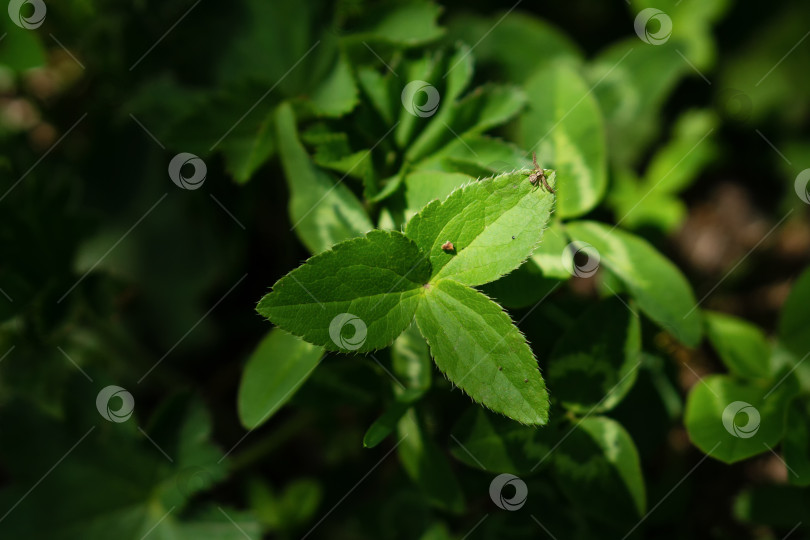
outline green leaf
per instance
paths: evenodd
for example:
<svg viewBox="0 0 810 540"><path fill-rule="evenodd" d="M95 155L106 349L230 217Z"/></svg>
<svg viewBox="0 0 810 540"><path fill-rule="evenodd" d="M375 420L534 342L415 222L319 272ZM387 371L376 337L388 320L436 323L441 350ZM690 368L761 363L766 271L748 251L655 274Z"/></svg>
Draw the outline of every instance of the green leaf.
<svg viewBox="0 0 810 540"><path fill-rule="evenodd" d="M540 18L518 11L506 13L497 13L487 16L472 15L467 13L455 16L448 22L448 32L450 38L476 44L475 53L480 63L494 66L502 76L501 79L522 83L531 73L531 68L535 68L559 61L580 62L583 57L576 44L555 27Z"/></svg>
<svg viewBox="0 0 810 540"><path fill-rule="evenodd" d="M432 380L432 372L433 366L431 361L429 348L425 340L420 333L415 321L395 340L391 350L392 371L405 389L402 393L409 391L416 391L422 394L430 388ZM399 386L395 386L395 391L400 390Z"/></svg>
<svg viewBox="0 0 810 540"><path fill-rule="evenodd" d="M637 314L631 311L620 298L614 297L590 307L566 330L557 342L551 355L547 372L550 387L554 390L553 395L567 408L576 413L602 412L612 409L623 399L635 382L641 358L641 345L640 324Z"/></svg>
<svg viewBox="0 0 810 540"><path fill-rule="evenodd" d="M332 71L316 88L310 98L310 102L316 114L332 117L339 117L349 113L359 102L359 92L351 70L351 66L345 56L341 54Z"/></svg>
<svg viewBox="0 0 810 540"><path fill-rule="evenodd" d="M419 161L456 138L463 138L479 134L503 124L518 114L526 102L526 94L518 87L489 84L477 88L455 103L439 104L439 113L432 118L430 123L405 152L405 159L412 162Z"/></svg>
<svg viewBox="0 0 810 540"><path fill-rule="evenodd" d="M411 2L383 11L384 15L370 28L361 30L358 38L387 42L411 47L423 44L439 38L444 34L444 29L437 25L438 18L442 11L441 7L430 1Z"/></svg>
<svg viewBox="0 0 810 540"><path fill-rule="evenodd" d="M807 269L795 282L781 312L778 329L779 339L789 350L799 358L804 358L810 351L810 333L807 328L807 322L810 318L810 269Z"/></svg>
<svg viewBox="0 0 810 540"><path fill-rule="evenodd" d="M388 346L411 322L430 275L430 262L413 242L399 232L374 230L364 237L341 242L331 250L312 257L304 264L279 280L257 306L258 312L283 329L327 350L367 352Z"/></svg>
<svg viewBox="0 0 810 540"><path fill-rule="evenodd" d="M542 271L543 276L550 278L564 280L569 279L571 275L562 262L563 255L568 244L568 237L563 227L556 221L552 221L544 233L543 239L540 245L532 256L532 260L537 264Z"/></svg>
<svg viewBox="0 0 810 540"><path fill-rule="evenodd" d="M554 203L554 196L540 187L532 186L527 179L528 171L521 171L475 182L456 190L443 202L435 201L429 204L410 220L406 228L406 235L415 241L423 252L429 254L432 270L431 280L451 278L459 282L473 286L493 281L520 266L540 243ZM449 240L456 248L450 253L440 247ZM554 186L554 174L550 173L548 182Z"/></svg>
<svg viewBox="0 0 810 540"><path fill-rule="evenodd" d="M20 28L14 24L6 17L6 13L2 13L5 24L0 24L0 35L5 36L0 43L0 66L4 66L16 72L21 72L31 69L45 66L47 62L47 55L44 47L37 32Z"/></svg>
<svg viewBox="0 0 810 540"><path fill-rule="evenodd" d="M633 522L645 513L646 503L645 487L638 453L632 439L620 423L606 417L589 417L578 421L553 454L554 466L551 471L558 480L561 489L583 512L597 516L612 523L618 520Z"/></svg>
<svg viewBox="0 0 810 540"><path fill-rule="evenodd" d="M757 379L770 379L772 375L772 369L770 364L771 348L764 334L758 327L739 318L716 312L705 312L706 331L707 336L723 362L730 371L739 377Z"/></svg>
<svg viewBox="0 0 810 540"><path fill-rule="evenodd" d="M243 372L238 394L238 410L241 423L246 429L254 429L265 422L292 397L297 389L306 381L309 375L315 368L323 355L323 350L278 329L274 329L269 332L249 358Z"/></svg>
<svg viewBox="0 0 810 540"><path fill-rule="evenodd" d="M401 419L412 405L412 403L399 400L395 400L388 406L383 414L369 427L364 436L362 445L366 448L374 448L393 432L396 428Z"/></svg>
<svg viewBox="0 0 810 540"><path fill-rule="evenodd" d="M548 419L548 395L535 358L524 337L500 307L482 294L455 281L445 279L429 283L424 299L417 308L416 320L420 330L429 344L436 364L449 380L468 394L474 400L523 424L545 424Z"/></svg>
<svg viewBox="0 0 810 540"><path fill-rule="evenodd" d="M797 390L795 379L787 377L782 383L764 385L746 381L737 381L725 375L714 375L705 378L692 389L688 397L685 414L685 424L692 442L705 453L726 463L733 463L769 451L768 446L775 447L783 437L788 403Z"/></svg>
<svg viewBox="0 0 810 540"><path fill-rule="evenodd" d="M433 200L443 200L451 193L458 188L475 181L476 179L466 174L436 171L415 171L405 176L405 190L406 208L413 213L424 207Z"/></svg>
<svg viewBox="0 0 810 540"><path fill-rule="evenodd" d="M647 46L635 36L616 43L603 51L587 65L586 77L593 89L605 118L608 146L608 156L613 164L628 167L635 165L642 153L655 138L662 125L659 113L662 105L681 77L693 73L691 67L676 54L678 45L674 40L655 46Z"/></svg>
<svg viewBox="0 0 810 540"><path fill-rule="evenodd" d="M465 506L464 495L447 459L435 443L424 431L420 425L415 413L412 409L399 421L398 430L400 440L398 452L403 465L407 473L422 490L430 503L439 508L455 513L463 513Z"/></svg>
<svg viewBox="0 0 810 540"><path fill-rule="evenodd" d="M471 135L463 138L455 139L451 142L419 163L414 167L418 171L432 170L430 171L460 172L474 176L487 176L509 172L526 167L533 168L532 164L525 158L525 152L515 145L486 135Z"/></svg>
<svg viewBox="0 0 810 540"><path fill-rule="evenodd" d="M787 420L787 429L782 446L784 459L787 465L789 482L794 485L805 486L810 485L810 414L808 414L807 403L796 401L789 408Z"/></svg>
<svg viewBox="0 0 810 540"><path fill-rule="evenodd" d="M566 224L566 231L572 239L592 245L598 252L602 264L620 279L637 302L640 309L654 321L666 329L686 345L694 346L699 343L702 332L700 313L691 287L679 269L644 240L631 234L596 222L580 221Z"/></svg>
<svg viewBox="0 0 810 540"><path fill-rule="evenodd" d="M539 428L524 426L498 415L493 414L479 407L470 407L452 429L453 439L455 443L451 448L452 456L471 467L495 473L528 474L534 471L535 466L551 454L552 447L555 441L550 440L550 426Z"/></svg>
<svg viewBox="0 0 810 540"><path fill-rule="evenodd" d="M290 105L285 103L278 107L276 118L276 126L281 159L287 182L291 193L290 204L290 216L295 232L312 253L320 253L338 242L361 235L373 228L366 212L352 192L343 184L335 184L327 173L313 164L298 138L294 114Z"/></svg>
<svg viewBox="0 0 810 540"><path fill-rule="evenodd" d="M386 125L393 125L395 118L395 112L399 103L398 98L398 90L399 84L394 75L388 72L381 74L377 71L371 68L365 66L357 67L357 77L360 85L367 96L371 104L380 115Z"/></svg>
<svg viewBox="0 0 810 540"><path fill-rule="evenodd" d="M530 96L529 107L520 116L521 147L536 150L540 165L556 169L560 180L558 194L558 212L561 217L575 217L586 213L597 205L604 195L607 183L605 130L600 110L590 87L573 67L563 64L556 64L535 72L525 83L525 92Z"/></svg>

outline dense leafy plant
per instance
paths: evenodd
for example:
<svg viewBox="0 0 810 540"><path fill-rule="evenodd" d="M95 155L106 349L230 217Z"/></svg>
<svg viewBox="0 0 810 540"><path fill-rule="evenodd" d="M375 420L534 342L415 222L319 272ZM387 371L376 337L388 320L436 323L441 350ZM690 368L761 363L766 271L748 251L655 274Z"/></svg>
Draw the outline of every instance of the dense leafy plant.
<svg viewBox="0 0 810 540"><path fill-rule="evenodd" d="M243 0L229 7L175 1L124 6L88 0L70 8L49 2L42 28L24 18L0 18L0 239L0 432L4 482L0 496L0 536L47 538L531 538L685 537L696 533L681 515L689 510L719 535L739 537L765 524L774 538L806 529L810 471L809 274L806 255L785 264L779 323L742 318L732 302L713 301L715 290L741 292L754 280L742 254L722 276L701 276L672 245L718 163L738 163L729 143L739 126L775 117L785 189L777 189L780 221L752 249L783 224L802 230L807 198L795 183L808 135L793 118L806 116L808 101L787 74L801 71L807 51L779 59L800 37L801 6L783 7L738 56L719 64L715 27L732 7L726 1L631 1L629 11L606 12L623 29L614 43L588 36L589 14L569 38L540 6L497 12L423 0L274 2ZM741 475L734 463L754 458L786 473L782 482ZM178 155L208 172L191 188L166 166ZM690 99L688 90L708 75L720 83L702 90L709 99ZM694 503L683 494L694 481ZM784 60L790 69L767 71Z"/></svg>

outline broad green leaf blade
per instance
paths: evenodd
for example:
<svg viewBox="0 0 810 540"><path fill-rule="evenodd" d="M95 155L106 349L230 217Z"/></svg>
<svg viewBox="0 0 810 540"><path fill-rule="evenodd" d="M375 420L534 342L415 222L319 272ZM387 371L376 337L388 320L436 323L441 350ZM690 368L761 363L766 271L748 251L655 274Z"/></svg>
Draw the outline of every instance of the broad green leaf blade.
<svg viewBox="0 0 810 540"><path fill-rule="evenodd" d="M454 443L450 451L455 458L471 467L495 473L509 473L517 475L534 472L535 467L551 454L552 447L555 442L550 436L551 425L540 429L521 425L499 415L493 414L479 407L470 407L452 429Z"/></svg>
<svg viewBox="0 0 810 540"><path fill-rule="evenodd" d="M555 168L560 179L558 194L558 212L561 217L575 217L586 213L597 205L604 195L607 183L607 170L605 130L600 110L588 84L582 78L573 67L563 64L556 64L536 72L524 85L529 99L529 107L520 115L520 127L522 146L536 152L541 166Z"/></svg>
<svg viewBox="0 0 810 540"><path fill-rule="evenodd" d="M449 37L476 44L475 53L480 63L492 66L502 75L501 79L522 83L531 73L531 69L559 61L567 61L573 63L581 62L583 56L576 44L555 27L540 18L516 10L487 16L474 15L466 13L453 17L448 24Z"/></svg>
<svg viewBox="0 0 810 540"><path fill-rule="evenodd" d="M603 265L620 279L637 302L640 309L654 321L666 329L686 345L694 346L699 343L702 333L701 317L691 286L678 268L644 240L634 235L596 222L580 221L566 224L566 231L572 239L592 245L598 252Z"/></svg>
<svg viewBox="0 0 810 540"><path fill-rule="evenodd" d="M451 382L470 395L474 401L524 424L542 425L548 421L548 395L535 358L524 337L501 308L481 293L452 280L447 279L430 282L416 312L416 320L420 330L430 346L435 363Z"/></svg>
<svg viewBox="0 0 810 540"><path fill-rule="evenodd" d="M602 412L612 409L621 401L634 384L641 359L641 335L638 316L628 308L620 298L614 297L591 307L569 327L557 342L551 356L546 374L555 397L567 408L576 413Z"/></svg>
<svg viewBox="0 0 810 540"><path fill-rule="evenodd" d="M660 120L660 108L681 77L694 73L687 63L682 61L677 54L678 43L673 40L652 47L640 42L637 36L632 36L605 49L586 66L589 85L593 90L604 116L607 133L609 157L613 164L625 167L632 167L649 144L656 140L656 135L663 124Z"/></svg>
<svg viewBox="0 0 810 540"><path fill-rule="evenodd" d="M552 221L544 233L542 241L540 245L532 256L532 259L542 271L543 276L550 278L564 280L568 279L572 276L563 263L563 255L569 242L567 235L563 227L556 221Z"/></svg>
<svg viewBox="0 0 810 540"><path fill-rule="evenodd" d="M778 328L780 341L800 360L810 353L810 331L808 331L808 322L810 318L810 270L806 270L796 281L782 309Z"/></svg>
<svg viewBox="0 0 810 540"><path fill-rule="evenodd" d="M771 352L771 347L762 331L756 326L736 317L716 312L705 312L706 330L707 336L723 362L731 372L743 378L760 379L769 379L773 376L770 362Z"/></svg>
<svg viewBox="0 0 810 540"><path fill-rule="evenodd" d="M802 486L810 486L810 415L806 404L797 400L789 408L787 419L787 429L782 446L783 454L788 470L788 479L791 484Z"/></svg>
<svg viewBox="0 0 810 540"><path fill-rule="evenodd" d="M358 36L349 36L353 39L360 39L380 41L411 47L426 43L439 38L444 34L444 29L436 24L443 8L430 1L406 3L398 7L382 11L382 16L372 27L358 31Z"/></svg>
<svg viewBox="0 0 810 540"><path fill-rule="evenodd" d="M639 456L633 440L621 424L607 417L588 417L577 422L570 434L553 453L554 467L550 470L558 479L561 489L585 512L612 521L626 521L633 523L644 514L646 507L646 496Z"/></svg>
<svg viewBox="0 0 810 540"><path fill-rule="evenodd" d="M336 184L326 172L314 165L298 138L295 116L289 103L283 103L278 108L276 115L276 126L280 156L286 179L291 193L290 200L290 216L295 232L312 253L319 253L344 240L362 235L373 228L364 208L351 191L342 183Z"/></svg>
<svg viewBox="0 0 810 540"><path fill-rule="evenodd" d="M432 280L451 278L461 283L474 286L493 281L521 265L531 254L540 242L554 204L554 195L539 187L532 186L527 177L530 171L524 170L478 181L456 190L443 202L435 201L429 204L410 220L406 228L406 235L415 241L423 252L429 254L432 267ZM448 252L440 247L449 240L456 250ZM550 173L548 182L554 186L554 174Z"/></svg>
<svg viewBox="0 0 810 540"><path fill-rule="evenodd" d="M446 103L439 106L439 112L414 142L409 146L405 156L407 161L416 162L459 137L466 137L479 134L505 123L519 113L526 103L526 97L523 91L518 87L487 84L473 90L456 103Z"/></svg>
<svg viewBox="0 0 810 540"><path fill-rule="evenodd" d="M316 88L310 98L309 102L316 114L331 117L339 117L351 112L359 102L359 93L349 62L344 55L341 54L332 71Z"/></svg>
<svg viewBox="0 0 810 540"><path fill-rule="evenodd" d="M459 172L470 174L474 168L477 176L488 176L509 172L526 167L533 168L531 161L526 159L525 152L515 145L486 135L472 135L454 140L416 165L416 171L432 170L448 172Z"/></svg>
<svg viewBox="0 0 810 540"><path fill-rule="evenodd" d="M392 370L398 381L403 386L404 390L395 384L394 389L401 395L413 390L422 394L430 388L432 381L432 372L433 366L428 345L414 322L401 334L396 339L391 349Z"/></svg>
<svg viewBox="0 0 810 540"><path fill-rule="evenodd" d="M475 181L476 179L466 174L437 171L416 171L407 175L404 180L405 184L406 209L413 214L434 200L443 200L456 189L460 187Z"/></svg>
<svg viewBox="0 0 810 540"><path fill-rule="evenodd" d="M388 72L381 74L377 70L363 66L357 68L357 77L360 85L374 108L380 115L386 125L393 125L395 121L395 113L399 104L399 84L396 80L396 76Z"/></svg>
<svg viewBox="0 0 810 540"><path fill-rule="evenodd" d="M733 463L764 452L768 452L768 446L775 447L783 437L788 403L797 391L795 378L788 377L781 383L763 385L758 383L737 381L725 375L713 375L705 378L692 389L688 397L685 414L685 424L692 442L705 453L726 463Z"/></svg>
<svg viewBox="0 0 810 540"><path fill-rule="evenodd" d="M340 243L331 250L312 257L301 266L280 279L259 303L257 311L281 328L327 350L366 352L388 346L411 322L430 275L430 262L413 242L399 232L374 230L365 236Z"/></svg>
<svg viewBox="0 0 810 540"><path fill-rule="evenodd" d="M420 424L414 411L410 410L400 421L398 425L398 432L400 439L398 450L399 455L406 472L422 490L430 503L439 508L455 513L463 513L465 506L464 495L460 485L445 455L424 430Z"/></svg>
<svg viewBox="0 0 810 540"><path fill-rule="evenodd" d="M303 384L322 358L323 350L304 341L300 338L275 328L269 332L249 358L243 372L238 394L238 410L241 424L248 429L254 429L265 422L292 397L297 389Z"/></svg>
<svg viewBox="0 0 810 540"><path fill-rule="evenodd" d="M260 125L255 130L252 137L245 137L237 138L235 133L233 139L226 138L223 142L222 151L225 157L228 170L233 176L237 183L243 184L249 181L257 170L272 156L276 146L275 135L273 128L273 113L267 115Z"/></svg>

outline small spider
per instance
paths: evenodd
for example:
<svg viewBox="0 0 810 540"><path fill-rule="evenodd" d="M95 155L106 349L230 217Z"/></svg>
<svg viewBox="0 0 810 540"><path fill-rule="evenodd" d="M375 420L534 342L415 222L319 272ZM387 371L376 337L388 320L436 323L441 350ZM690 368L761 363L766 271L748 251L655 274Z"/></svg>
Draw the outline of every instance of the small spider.
<svg viewBox="0 0 810 540"><path fill-rule="evenodd" d="M533 161L535 168L529 177L529 180L532 185L537 186L541 182L548 191L552 193L556 193L554 189L548 184L544 171L538 164L536 158L536 153L533 152Z"/></svg>
<svg viewBox="0 0 810 540"><path fill-rule="evenodd" d="M448 240L441 247L442 250L446 252L451 253L456 250L455 249L454 244Z"/></svg>

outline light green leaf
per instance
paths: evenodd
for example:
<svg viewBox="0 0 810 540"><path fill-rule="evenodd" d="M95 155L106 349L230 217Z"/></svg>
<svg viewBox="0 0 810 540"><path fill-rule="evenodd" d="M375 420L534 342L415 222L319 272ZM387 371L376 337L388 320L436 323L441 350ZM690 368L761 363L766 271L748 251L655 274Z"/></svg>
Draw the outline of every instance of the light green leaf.
<svg viewBox="0 0 810 540"><path fill-rule="evenodd" d="M455 443L451 448L451 452L455 458L471 467L495 473L527 474L534 471L535 466L551 454L552 447L555 441L550 438L552 426L538 428L521 425L499 415L493 414L479 407L470 407L452 429L453 439Z"/></svg>
<svg viewBox="0 0 810 540"><path fill-rule="evenodd" d="M403 45L411 47L423 44L439 38L444 34L444 29L437 25L438 18L442 11L441 7L429 1L419 1L406 3L393 9L385 10L384 15L373 27L359 32L359 38Z"/></svg>
<svg viewBox="0 0 810 540"><path fill-rule="evenodd" d="M520 115L521 146L537 152L539 164L556 169L560 180L558 195L558 212L561 217L574 217L586 213L597 205L604 195L607 183L607 171L605 130L600 110L590 87L573 67L563 64L556 64L535 72L526 82L524 88L529 98L529 107Z"/></svg>
<svg viewBox="0 0 810 540"><path fill-rule="evenodd" d="M475 181L476 179L466 174L437 171L415 171L405 177L405 188L406 208L413 214L433 200L443 200L457 188Z"/></svg>
<svg viewBox="0 0 810 540"><path fill-rule="evenodd" d="M641 154L655 138L662 124L659 113L661 106L680 78L694 72L677 54L678 45L674 40L655 46L650 46L639 41L638 37L634 36L619 42L603 51L587 65L586 76L603 113L607 132L608 156L614 165L630 167L636 164Z"/></svg>
<svg viewBox="0 0 810 540"><path fill-rule="evenodd" d="M568 244L568 238L563 227L557 221L552 221L544 233L542 241L540 245L532 256L532 259L542 271L543 276L550 278L564 280L568 279L572 276L563 263L562 260L565 249Z"/></svg>
<svg viewBox="0 0 810 540"><path fill-rule="evenodd" d="M623 399L635 382L641 358L641 335L638 316L628 308L620 298L615 297L599 303L586 310L563 334L557 342L551 355L547 372L550 387L554 390L553 395L567 408L576 413L602 412L612 409Z"/></svg>
<svg viewBox="0 0 810 540"><path fill-rule="evenodd" d="M306 381L309 375L318 364L323 354L323 350L276 328L269 332L249 358L243 372L238 394L238 410L241 424L248 429L252 429L264 423L294 395L295 391Z"/></svg>
<svg viewBox="0 0 810 540"><path fill-rule="evenodd" d="M416 320L422 334L429 344L436 364L451 382L466 392L476 401L519 422L526 424L545 424L548 419L548 396L535 359L524 337L500 307L482 294L455 281L445 279L431 282L426 290L425 298L417 307Z"/></svg>
<svg viewBox="0 0 810 540"><path fill-rule="evenodd" d="M395 340L391 350L392 372L406 389L399 393L405 393L409 391L416 391L422 394L430 388L432 380L432 372L433 366L431 361L429 348L425 340L420 333L415 321ZM402 389L398 386L394 386L396 392Z"/></svg>
<svg viewBox="0 0 810 540"><path fill-rule="evenodd" d="M277 108L276 125L280 155L287 182L291 193L290 204L290 217L296 233L311 252L318 253L341 241L362 235L373 227L363 207L351 191L343 184L336 184L326 172L314 165L298 139L295 117L291 105L284 103Z"/></svg>
<svg viewBox="0 0 810 540"><path fill-rule="evenodd" d="M525 156L525 152L515 145L486 135L472 135L463 138L454 140L416 165L415 170L420 171L430 170L432 171L459 172L475 176L490 176L494 174L500 174L522 168L533 168L533 164Z"/></svg>
<svg viewBox="0 0 810 540"><path fill-rule="evenodd" d="M399 455L406 472L422 490L430 503L439 508L455 513L463 513L465 505L464 495L447 459L435 443L424 431L420 425L415 413L412 409L400 421L398 425L398 432L400 439L398 450Z"/></svg>
<svg viewBox="0 0 810 540"><path fill-rule="evenodd" d="M257 306L258 312L283 329L327 350L367 352L388 346L411 322L430 275L430 264L426 257L413 242L399 232L374 230L365 236L340 243L331 250L312 257L302 265L279 280Z"/></svg>
<svg viewBox="0 0 810 540"><path fill-rule="evenodd" d="M400 85L399 92L399 101L396 105L399 111L399 121L395 128L394 139L398 147L405 148L410 142L420 127L424 129L434 118L430 117L435 113L442 114L447 104L442 102L440 93L433 84L440 78L440 71L443 64L443 56L442 51L437 51L426 55L405 65L405 80L397 79ZM410 99L410 110L402 103L402 99L406 100ZM410 90L411 94L402 95L406 88ZM429 84L427 86L417 84L418 80ZM422 110L434 105L436 109ZM438 98L438 102L433 103L432 99ZM408 88L407 84L416 85Z"/></svg>
<svg viewBox="0 0 810 540"><path fill-rule="evenodd" d="M479 134L505 123L519 113L526 103L526 97L523 91L517 87L488 84L477 88L455 103L444 103L439 105L438 112L424 130L408 148L405 155L406 160L412 162L419 161L456 138L463 138Z"/></svg>
<svg viewBox="0 0 810 540"><path fill-rule="evenodd" d="M551 471L558 479L561 489L585 512L611 521L620 520L633 522L646 511L646 494L639 456L632 438L618 422L606 417L588 417L577 422L567 438L563 440L553 454L554 466Z"/></svg>
<svg viewBox="0 0 810 540"><path fill-rule="evenodd" d="M756 326L736 317L716 312L705 312L706 330L707 336L723 362L730 371L736 375L744 378L761 379L769 379L773 376L770 362L771 348L762 331Z"/></svg>
<svg viewBox="0 0 810 540"><path fill-rule="evenodd" d="M696 346L701 339L702 327L700 313L691 287L679 269L644 240L629 233L595 222L580 221L566 224L566 231L572 239L592 245L598 252L602 264L620 279L637 302L640 309L654 321L666 329L683 343L690 346Z"/></svg>
<svg viewBox="0 0 810 540"><path fill-rule="evenodd" d="M508 13L497 13L487 16L464 14L453 17L448 24L449 37L476 44L475 53L480 63L494 66L501 75L500 79L522 83L531 73L531 68L537 69L541 66L560 61L580 62L583 56L576 44L555 27L540 18L516 10Z"/></svg>
<svg viewBox="0 0 810 540"><path fill-rule="evenodd" d="M532 186L526 177L530 172L525 170L475 182L456 190L443 202L435 201L429 204L410 220L406 228L406 235L415 241L422 251L429 255L432 268L432 280L451 278L459 282L473 286L493 281L520 266L540 243L554 203L554 196L540 187ZM448 252L440 247L449 240L454 246L454 251ZM551 173L548 181L553 187L555 175Z"/></svg>
<svg viewBox="0 0 810 540"><path fill-rule="evenodd" d="M316 114L332 117L339 117L349 113L359 103L358 88L353 76L349 61L341 54L332 71L316 88L310 98L310 102Z"/></svg>
<svg viewBox="0 0 810 540"><path fill-rule="evenodd" d="M753 382L737 381L726 375L714 375L705 378L693 387L687 399L685 415L685 424L692 442L705 453L726 463L733 463L764 452L778 444L783 437L788 403L797 390L795 379L788 377L781 383L765 385Z"/></svg>

